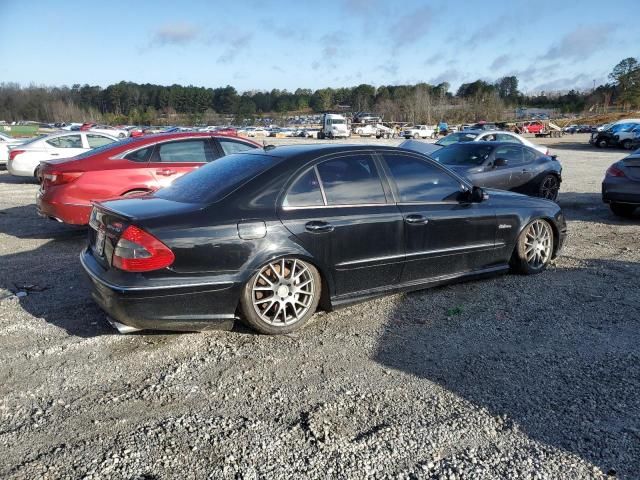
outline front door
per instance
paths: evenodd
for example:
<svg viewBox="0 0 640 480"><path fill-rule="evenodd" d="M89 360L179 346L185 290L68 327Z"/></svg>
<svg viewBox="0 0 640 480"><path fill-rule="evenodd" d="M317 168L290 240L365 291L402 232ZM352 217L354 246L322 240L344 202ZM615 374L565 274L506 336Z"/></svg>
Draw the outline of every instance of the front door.
<svg viewBox="0 0 640 480"><path fill-rule="evenodd" d="M396 284L399 280L404 257L403 218L393 201L389 189L384 186L374 157L368 153L357 153L330 158L308 168L291 185L280 209L281 221L297 240L333 278L334 295L346 295Z"/></svg>
<svg viewBox="0 0 640 480"><path fill-rule="evenodd" d="M496 220L494 210L485 203L472 203L464 201L466 185L439 165L419 157L403 153L384 153L383 157L393 184L394 194L405 223L405 265L402 275L402 282L413 282L469 272L494 264L496 255L495 250Z"/></svg>

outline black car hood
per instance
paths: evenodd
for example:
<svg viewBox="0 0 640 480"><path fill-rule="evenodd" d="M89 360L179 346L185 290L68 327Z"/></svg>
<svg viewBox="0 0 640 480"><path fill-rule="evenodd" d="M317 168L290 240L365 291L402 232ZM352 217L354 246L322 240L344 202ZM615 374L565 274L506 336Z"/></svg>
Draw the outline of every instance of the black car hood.
<svg viewBox="0 0 640 480"><path fill-rule="evenodd" d="M103 201L96 203L97 206L115 213L119 216L131 221L136 221L173 215L180 215L199 210L205 207L200 204L176 202L159 198L152 195L143 195L143 196L128 198Z"/></svg>

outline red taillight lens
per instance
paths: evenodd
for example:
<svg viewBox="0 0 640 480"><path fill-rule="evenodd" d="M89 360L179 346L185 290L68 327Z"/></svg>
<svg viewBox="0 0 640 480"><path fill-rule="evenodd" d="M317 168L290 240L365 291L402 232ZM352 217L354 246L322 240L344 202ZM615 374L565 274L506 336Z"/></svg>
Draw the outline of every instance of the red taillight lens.
<svg viewBox="0 0 640 480"><path fill-rule="evenodd" d="M606 172L607 177L608 176L619 177L625 177L625 172L620 169L614 165L611 165Z"/></svg>
<svg viewBox="0 0 640 480"><path fill-rule="evenodd" d="M14 149L9 152L9 161L13 161L17 155L21 154L25 152L25 150Z"/></svg>
<svg viewBox="0 0 640 480"><path fill-rule="evenodd" d="M42 174L43 181L50 185L57 185L69 183L75 180L81 176L84 172L61 172L53 171L51 172L46 172Z"/></svg>
<svg viewBox="0 0 640 480"><path fill-rule="evenodd" d="M170 266L173 262L175 257L172 251L165 245L153 236L140 228L133 226L129 226L123 233L118 242L115 249L112 260L112 266L125 271L136 272L142 272L160 269Z"/></svg>

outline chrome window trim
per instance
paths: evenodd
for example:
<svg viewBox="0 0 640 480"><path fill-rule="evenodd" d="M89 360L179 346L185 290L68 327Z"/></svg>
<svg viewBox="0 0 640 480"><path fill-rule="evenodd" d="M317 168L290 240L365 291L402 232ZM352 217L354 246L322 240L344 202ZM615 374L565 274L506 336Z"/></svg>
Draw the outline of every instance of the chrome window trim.
<svg viewBox="0 0 640 480"><path fill-rule="evenodd" d="M160 140L155 143L150 143L143 145L138 146L125 151L113 156L109 157L109 159L119 160L120 159L125 159L124 157L129 154L133 152L141 149L150 147L154 147L161 144L176 141L198 139L205 139L215 138L212 136L193 135L195 136L186 136L177 138L167 139Z"/></svg>
<svg viewBox="0 0 640 480"><path fill-rule="evenodd" d="M373 204L369 203L370 204L350 204L328 205L304 206L281 206L280 208L287 211L291 210L295 210L314 209L342 208L365 207L390 206L396 206L396 204L388 203L377 203Z"/></svg>

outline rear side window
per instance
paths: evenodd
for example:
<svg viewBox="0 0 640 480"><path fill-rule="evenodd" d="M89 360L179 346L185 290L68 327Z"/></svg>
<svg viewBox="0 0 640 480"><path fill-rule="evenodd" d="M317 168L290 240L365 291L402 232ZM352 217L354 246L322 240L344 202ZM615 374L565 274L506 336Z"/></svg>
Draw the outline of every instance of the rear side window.
<svg viewBox="0 0 640 480"><path fill-rule="evenodd" d="M219 142L223 150L225 155L229 155L229 154L242 152L248 150L255 148L253 145L242 142L226 139L218 139Z"/></svg>
<svg viewBox="0 0 640 480"><path fill-rule="evenodd" d="M524 158L524 163L531 163L535 161L540 155L540 153L532 149L528 148L523 148Z"/></svg>
<svg viewBox="0 0 640 480"><path fill-rule="evenodd" d="M185 203L212 203L220 200L253 178L281 161L281 158L259 154L245 153L222 157L177 179L168 187L158 190L154 195L160 198Z"/></svg>
<svg viewBox="0 0 640 480"><path fill-rule="evenodd" d="M91 134L87 134L87 140L90 148L95 148L110 144L114 142L114 140L107 137L101 135Z"/></svg>
<svg viewBox="0 0 640 480"><path fill-rule="evenodd" d="M318 170L328 205L386 204L383 187L374 162L370 155L354 155L326 161L317 165Z"/></svg>
<svg viewBox="0 0 640 480"><path fill-rule="evenodd" d="M289 189L283 202L283 206L299 207L308 206L322 206L324 203L318 179L316 174L315 169L310 169L298 178Z"/></svg>
<svg viewBox="0 0 640 480"><path fill-rule="evenodd" d="M52 138L46 141L50 145L57 148L83 148L81 136L79 135L70 135Z"/></svg>
<svg viewBox="0 0 640 480"><path fill-rule="evenodd" d="M144 148L128 153L124 158L135 162L147 162L153 149L153 145L148 147Z"/></svg>
<svg viewBox="0 0 640 480"><path fill-rule="evenodd" d="M456 200L461 190L461 182L441 169L422 160L411 156L395 154L383 154L396 185L399 196L399 202L414 203L419 202L430 203Z"/></svg>
<svg viewBox="0 0 640 480"><path fill-rule="evenodd" d="M189 163L206 162L207 160L205 140L187 140L167 143L158 145L157 161L168 163Z"/></svg>

